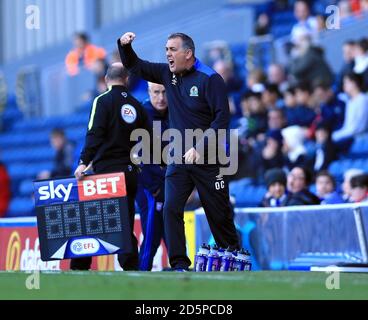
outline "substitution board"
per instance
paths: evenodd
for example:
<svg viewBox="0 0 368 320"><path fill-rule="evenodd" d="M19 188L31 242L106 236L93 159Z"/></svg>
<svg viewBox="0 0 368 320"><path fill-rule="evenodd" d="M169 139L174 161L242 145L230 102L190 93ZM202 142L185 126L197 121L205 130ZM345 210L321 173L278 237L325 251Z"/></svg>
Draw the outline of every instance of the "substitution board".
<svg viewBox="0 0 368 320"><path fill-rule="evenodd" d="M125 177L124 173L112 173L110 174L84 176L82 180L71 178L38 181L34 181L36 215L40 242L41 260L46 261L120 253L130 253L132 249L130 224L129 220Z"/></svg>

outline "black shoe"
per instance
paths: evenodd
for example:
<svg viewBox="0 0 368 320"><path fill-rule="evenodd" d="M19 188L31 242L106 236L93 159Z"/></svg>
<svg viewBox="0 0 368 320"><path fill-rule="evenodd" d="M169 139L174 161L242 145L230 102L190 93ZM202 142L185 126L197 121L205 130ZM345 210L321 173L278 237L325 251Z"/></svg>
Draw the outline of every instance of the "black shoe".
<svg viewBox="0 0 368 320"><path fill-rule="evenodd" d="M165 268L161 271L170 272L186 272L190 271L188 267L182 267L178 266L180 267L169 268Z"/></svg>

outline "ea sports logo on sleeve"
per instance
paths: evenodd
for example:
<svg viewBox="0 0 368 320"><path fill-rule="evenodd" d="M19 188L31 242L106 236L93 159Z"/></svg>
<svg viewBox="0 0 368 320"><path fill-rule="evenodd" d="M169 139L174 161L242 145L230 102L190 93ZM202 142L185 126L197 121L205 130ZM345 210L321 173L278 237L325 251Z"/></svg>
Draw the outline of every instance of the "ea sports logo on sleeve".
<svg viewBox="0 0 368 320"><path fill-rule="evenodd" d="M125 122L129 124L133 123L136 120L137 114L136 110L132 105L126 104L122 106L121 110L121 114L122 118Z"/></svg>

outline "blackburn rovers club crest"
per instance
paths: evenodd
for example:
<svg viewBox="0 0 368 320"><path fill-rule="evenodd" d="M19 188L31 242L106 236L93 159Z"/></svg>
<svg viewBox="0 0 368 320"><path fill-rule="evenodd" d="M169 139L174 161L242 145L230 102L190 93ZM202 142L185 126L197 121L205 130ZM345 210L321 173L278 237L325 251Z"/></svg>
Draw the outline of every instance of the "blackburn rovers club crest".
<svg viewBox="0 0 368 320"><path fill-rule="evenodd" d="M136 119L137 115L136 109L131 105L130 104L126 104L122 106L121 110L121 114L122 118L125 122L129 124L133 123Z"/></svg>
<svg viewBox="0 0 368 320"><path fill-rule="evenodd" d="M190 90L190 96L193 97L198 97L198 90L197 86L193 86Z"/></svg>

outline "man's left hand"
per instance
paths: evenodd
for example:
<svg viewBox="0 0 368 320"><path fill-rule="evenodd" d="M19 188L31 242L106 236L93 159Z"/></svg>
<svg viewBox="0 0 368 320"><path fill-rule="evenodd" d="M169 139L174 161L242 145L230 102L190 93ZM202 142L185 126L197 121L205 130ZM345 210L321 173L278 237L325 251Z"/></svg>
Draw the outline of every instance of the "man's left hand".
<svg viewBox="0 0 368 320"><path fill-rule="evenodd" d="M194 163L198 161L200 157L199 153L196 151L194 147L193 147L187 151L183 157L185 158L185 163L190 163L190 164Z"/></svg>

